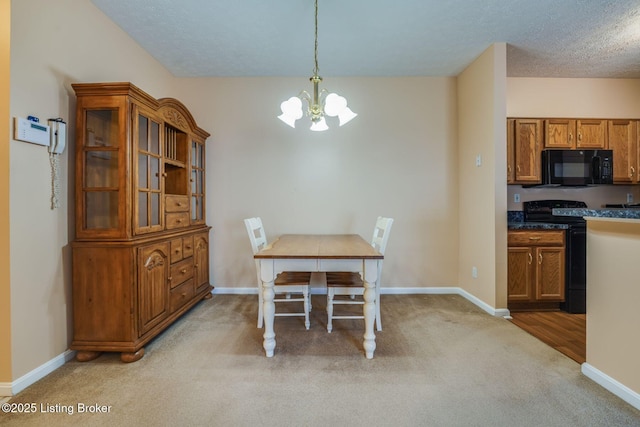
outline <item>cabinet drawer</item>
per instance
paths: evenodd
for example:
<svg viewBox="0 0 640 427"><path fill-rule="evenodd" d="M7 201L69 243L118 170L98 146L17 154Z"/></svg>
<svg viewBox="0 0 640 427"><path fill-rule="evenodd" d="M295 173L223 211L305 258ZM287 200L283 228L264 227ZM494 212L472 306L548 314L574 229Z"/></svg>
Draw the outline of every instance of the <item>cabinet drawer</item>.
<svg viewBox="0 0 640 427"><path fill-rule="evenodd" d="M184 255L183 254L183 243L182 239L175 239L170 241L170 252L171 250L170 260L172 264L177 262L183 259Z"/></svg>
<svg viewBox="0 0 640 427"><path fill-rule="evenodd" d="M193 236L189 236L182 239L182 252L184 259L193 255L194 247L194 243Z"/></svg>
<svg viewBox="0 0 640 427"><path fill-rule="evenodd" d="M171 288L175 287L183 282L188 279L192 278L194 270L193 264L193 260L191 257L183 260L171 266L170 279L171 277Z"/></svg>
<svg viewBox="0 0 640 427"><path fill-rule="evenodd" d="M179 213L167 213L165 219L166 217L166 229L173 229L177 228L186 227L189 225L189 212L181 212Z"/></svg>
<svg viewBox="0 0 640 427"><path fill-rule="evenodd" d="M188 196L178 195L167 195L165 201L165 212L188 212L189 208L189 201Z"/></svg>
<svg viewBox="0 0 640 427"><path fill-rule="evenodd" d="M194 290L193 279L192 279L175 288L171 290L170 295L170 312L174 312L192 299L194 295Z"/></svg>
<svg viewBox="0 0 640 427"><path fill-rule="evenodd" d="M565 230L539 231L534 231L529 230L525 231L508 231L508 246L563 246L565 241Z"/></svg>

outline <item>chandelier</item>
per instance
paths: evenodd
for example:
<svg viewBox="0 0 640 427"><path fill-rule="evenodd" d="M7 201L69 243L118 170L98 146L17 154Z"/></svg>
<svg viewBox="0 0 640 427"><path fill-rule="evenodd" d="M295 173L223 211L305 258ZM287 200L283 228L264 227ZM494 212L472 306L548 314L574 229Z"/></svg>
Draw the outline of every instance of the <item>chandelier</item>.
<svg viewBox="0 0 640 427"><path fill-rule="evenodd" d="M330 93L325 89L319 90L319 85L323 79L319 76L318 57L318 0L315 0L315 46L314 51L315 67L313 71L313 76L309 78L313 85L313 98L307 91L303 90L296 96L292 97L281 103L281 109L282 113L278 118L291 127L295 129L295 122L303 116L302 100L307 101L307 108L306 115L311 118L311 131L323 131L329 129L324 116L334 117L338 117L340 126L344 125L358 115L347 107L347 102L345 98L335 93Z"/></svg>

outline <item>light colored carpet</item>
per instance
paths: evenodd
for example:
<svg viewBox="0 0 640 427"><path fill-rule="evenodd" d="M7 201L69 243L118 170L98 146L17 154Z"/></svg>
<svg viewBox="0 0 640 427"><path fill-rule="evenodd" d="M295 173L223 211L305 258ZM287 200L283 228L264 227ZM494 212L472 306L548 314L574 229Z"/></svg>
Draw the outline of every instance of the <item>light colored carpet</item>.
<svg viewBox="0 0 640 427"><path fill-rule="evenodd" d="M362 348L362 320L335 321L333 333L327 334L324 296L313 295L312 330L306 331L300 318L276 318L277 345L274 358L265 358L262 346L262 330L256 329L257 295L216 295L210 300L202 302L146 347L146 356L132 364L121 363L118 354L106 354L88 363L71 362L17 395L10 402L36 403L39 414L0 414L0 424L10 426L128 425L143 426L529 426L640 426L640 412L582 375L580 365L503 319L490 316L458 295L382 295L383 332L377 333L377 349L373 360L365 359ZM77 413L78 404L111 406L107 414ZM75 413L40 413L41 406L71 407Z"/></svg>

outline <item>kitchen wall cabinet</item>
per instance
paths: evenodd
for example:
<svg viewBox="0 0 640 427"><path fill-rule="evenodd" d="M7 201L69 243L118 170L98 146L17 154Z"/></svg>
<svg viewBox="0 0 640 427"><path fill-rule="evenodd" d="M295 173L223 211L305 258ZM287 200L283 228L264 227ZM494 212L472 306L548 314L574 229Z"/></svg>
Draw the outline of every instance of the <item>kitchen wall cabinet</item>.
<svg viewBox="0 0 640 427"><path fill-rule="evenodd" d="M551 149L556 148L561 149L576 149L576 120L572 119L544 119L544 149Z"/></svg>
<svg viewBox="0 0 640 427"><path fill-rule="evenodd" d="M604 149L608 148L607 133L607 120L597 119L580 119L576 121L577 139L576 148L581 149Z"/></svg>
<svg viewBox="0 0 640 427"><path fill-rule="evenodd" d="M583 119L549 118L542 119L526 118L507 118L507 184L533 185L541 183L541 149L556 149L609 149L613 151L614 175L614 184L640 184L640 119Z"/></svg>
<svg viewBox="0 0 640 427"><path fill-rule="evenodd" d="M559 303L565 300L565 230L509 230L508 235L508 306L510 310L525 310L558 309Z"/></svg>
<svg viewBox="0 0 640 427"><path fill-rule="evenodd" d="M542 120L534 119L514 119L511 123L507 123L508 134L507 141L508 145L507 150L508 156L508 182L515 184L535 184L541 182L541 176L540 153L542 146L543 131ZM509 167L511 167L511 172L509 172Z"/></svg>
<svg viewBox="0 0 640 427"><path fill-rule="evenodd" d="M192 116L183 104L172 98L155 99L130 83L72 84L77 96L75 185L76 207L76 239L72 244L72 275L74 334L71 346L79 361L91 360L104 351L120 352L122 361L133 362L144 356L144 346L200 300L211 297L208 264L209 227L205 222L205 142L209 134L197 126Z"/></svg>
<svg viewBox="0 0 640 427"><path fill-rule="evenodd" d="M614 183L635 184L639 182L640 165L638 145L640 144L640 140L638 122L633 120L608 120L608 135L609 149L613 150Z"/></svg>

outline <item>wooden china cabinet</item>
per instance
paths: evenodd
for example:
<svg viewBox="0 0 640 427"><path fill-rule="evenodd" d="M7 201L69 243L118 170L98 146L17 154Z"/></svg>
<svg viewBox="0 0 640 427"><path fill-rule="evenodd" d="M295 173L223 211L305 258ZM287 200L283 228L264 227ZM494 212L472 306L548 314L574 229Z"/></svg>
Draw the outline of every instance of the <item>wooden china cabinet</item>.
<svg viewBox="0 0 640 427"><path fill-rule="evenodd" d="M71 349L76 350L78 361L89 361L105 351L120 352L122 362L133 362L144 356L144 346L200 300L211 297L208 260L210 227L205 224L205 141L209 134L197 126L192 116L183 104L172 98L155 99L130 83L72 84L77 96L75 179L75 225L76 239L72 244L74 335Z"/></svg>

